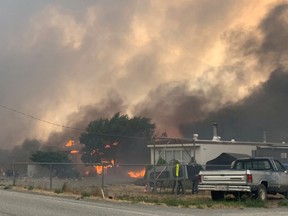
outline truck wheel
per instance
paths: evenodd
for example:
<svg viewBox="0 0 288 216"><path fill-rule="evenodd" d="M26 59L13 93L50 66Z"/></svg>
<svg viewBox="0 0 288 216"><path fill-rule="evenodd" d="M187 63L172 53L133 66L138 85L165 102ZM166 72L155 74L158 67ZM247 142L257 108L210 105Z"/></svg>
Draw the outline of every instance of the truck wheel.
<svg viewBox="0 0 288 216"><path fill-rule="evenodd" d="M211 191L211 196L214 201L220 200L224 200L224 192L222 191Z"/></svg>
<svg viewBox="0 0 288 216"><path fill-rule="evenodd" d="M267 191L266 187L262 184L261 183L258 187L258 189L256 193L256 197L258 200L265 201L267 200Z"/></svg>

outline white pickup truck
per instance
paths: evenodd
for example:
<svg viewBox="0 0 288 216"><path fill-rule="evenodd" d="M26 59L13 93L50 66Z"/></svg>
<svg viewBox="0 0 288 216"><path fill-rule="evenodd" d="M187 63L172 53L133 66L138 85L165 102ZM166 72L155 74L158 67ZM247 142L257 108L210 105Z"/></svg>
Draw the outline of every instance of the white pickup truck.
<svg viewBox="0 0 288 216"><path fill-rule="evenodd" d="M222 170L212 171L204 170L199 172L199 180L198 191L211 191L211 196L213 200L222 200L226 194L232 194L239 199L242 195L247 195L265 201L267 198L267 194L274 194L278 193L282 194L288 199L288 173L284 166L277 160L267 157L259 157L253 158L238 159L233 162L230 170Z"/></svg>

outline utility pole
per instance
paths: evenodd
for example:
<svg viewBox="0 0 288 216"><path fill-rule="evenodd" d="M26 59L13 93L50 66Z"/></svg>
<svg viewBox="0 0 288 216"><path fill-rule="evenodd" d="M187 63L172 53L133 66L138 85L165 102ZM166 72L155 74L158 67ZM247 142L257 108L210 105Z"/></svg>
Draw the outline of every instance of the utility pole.
<svg viewBox="0 0 288 216"><path fill-rule="evenodd" d="M155 139L153 142L153 174L154 178L153 187L153 191L155 194L157 189L156 186L157 186L156 179L156 167L155 169L156 163L156 152Z"/></svg>

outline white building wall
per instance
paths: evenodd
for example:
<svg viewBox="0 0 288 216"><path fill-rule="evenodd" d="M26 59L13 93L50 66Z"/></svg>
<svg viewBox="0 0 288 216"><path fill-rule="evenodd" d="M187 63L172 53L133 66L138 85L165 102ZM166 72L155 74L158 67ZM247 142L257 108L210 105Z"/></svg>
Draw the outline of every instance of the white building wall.
<svg viewBox="0 0 288 216"><path fill-rule="evenodd" d="M256 150L256 146L242 145L235 145L219 144L215 143L217 144L196 144L195 152L196 156L196 162L202 165L206 165L206 162L211 160L217 157L221 154L225 152L226 153L234 153L252 155L252 150ZM170 147L162 148L156 147L155 151L155 155L156 161L155 160L156 163L159 158L159 153L162 152L161 157L167 161L167 158L165 158L166 151L173 152L178 151L182 151L182 154L185 150L182 146L181 147L177 147L169 148ZM193 147L185 147L189 153L193 158L194 152ZM154 150L155 149L151 148L151 164L155 163L154 162ZM191 162L189 161L180 161L186 163ZM174 158L175 154L172 153ZM182 159L183 159L183 155L182 155Z"/></svg>
<svg viewBox="0 0 288 216"><path fill-rule="evenodd" d="M198 150L196 154L196 159L197 163L202 164L200 165L205 165L207 161L209 161L217 157L221 154L225 152L226 153L231 153L246 154L251 156L252 154L252 150L256 150L256 146L240 145L231 145L211 144L202 144L199 149L199 153Z"/></svg>

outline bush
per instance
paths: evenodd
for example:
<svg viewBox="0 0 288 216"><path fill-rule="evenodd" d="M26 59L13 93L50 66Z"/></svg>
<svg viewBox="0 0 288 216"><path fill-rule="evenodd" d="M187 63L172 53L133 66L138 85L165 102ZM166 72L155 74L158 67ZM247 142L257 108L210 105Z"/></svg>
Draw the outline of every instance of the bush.
<svg viewBox="0 0 288 216"><path fill-rule="evenodd" d="M92 195L91 192L83 191L82 193L81 191L81 196L82 198L86 197L90 197Z"/></svg>
<svg viewBox="0 0 288 216"><path fill-rule="evenodd" d="M5 187L4 185L4 190L12 189L13 188L12 185L6 185Z"/></svg>
<svg viewBox="0 0 288 216"><path fill-rule="evenodd" d="M278 203L278 206L284 207L288 207L288 200L286 199L282 200Z"/></svg>
<svg viewBox="0 0 288 216"><path fill-rule="evenodd" d="M69 190L68 184L66 181L62 186L62 192L68 192Z"/></svg>
<svg viewBox="0 0 288 216"><path fill-rule="evenodd" d="M58 194L63 193L63 190L62 189L56 188L55 190L54 188L54 193Z"/></svg>

